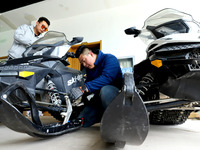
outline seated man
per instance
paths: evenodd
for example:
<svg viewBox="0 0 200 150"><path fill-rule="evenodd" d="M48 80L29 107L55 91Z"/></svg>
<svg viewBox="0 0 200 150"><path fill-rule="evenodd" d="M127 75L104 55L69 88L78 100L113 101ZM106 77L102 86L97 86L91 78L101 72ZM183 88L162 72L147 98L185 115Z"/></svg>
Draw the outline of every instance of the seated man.
<svg viewBox="0 0 200 150"><path fill-rule="evenodd" d="M100 122L103 113L107 107L115 97L119 94L119 90L122 88L123 84L123 78L120 66L118 61L116 57L110 54L105 54L99 50L92 50L87 47L88 46L83 45L78 48L76 52L76 56L79 60L82 65L86 68L86 73L87 77L86 78L85 85L81 87L74 88L71 90L69 95L70 99L75 100L77 99L84 94L83 99L85 103L85 107L81 113L80 112L79 118L83 118L84 120L84 127L88 127L96 123ZM84 99L86 99L86 95L90 94L93 93L94 97L90 100L88 101Z"/></svg>

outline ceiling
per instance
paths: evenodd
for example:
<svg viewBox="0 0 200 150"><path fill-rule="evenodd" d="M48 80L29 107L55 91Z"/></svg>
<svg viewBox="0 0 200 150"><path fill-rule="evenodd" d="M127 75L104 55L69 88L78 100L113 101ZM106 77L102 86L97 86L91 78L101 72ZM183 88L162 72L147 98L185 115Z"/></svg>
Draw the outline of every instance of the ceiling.
<svg viewBox="0 0 200 150"><path fill-rule="evenodd" d="M16 21L17 19L16 15L17 16L18 16L16 12L17 12L17 9L22 8L26 6L30 6L31 5L45 0L18 0L10 1L12 0L7 0L1 5L0 6L0 32L2 32L10 30L15 29L17 28L17 24L16 24L10 19L8 18L10 17L6 17L6 14L12 14L10 13L14 12L13 15L14 16L16 17Z"/></svg>
<svg viewBox="0 0 200 150"><path fill-rule="evenodd" d="M73 0L16 0L12 1L10 0L6 0L7 2L6 4L0 5L0 32L2 32L10 30L14 30L19 26L23 24L30 24L34 21L36 21L39 17L43 16L48 18L51 22L55 20L57 20L83 14L102 10L129 4L134 2L133 1L127 0Z"/></svg>
<svg viewBox="0 0 200 150"><path fill-rule="evenodd" d="M5 0L1 6L0 4L0 13L2 13L15 9L29 5L31 5L31 4L43 1L44 0L16 0L12 1L6 0L6 2Z"/></svg>

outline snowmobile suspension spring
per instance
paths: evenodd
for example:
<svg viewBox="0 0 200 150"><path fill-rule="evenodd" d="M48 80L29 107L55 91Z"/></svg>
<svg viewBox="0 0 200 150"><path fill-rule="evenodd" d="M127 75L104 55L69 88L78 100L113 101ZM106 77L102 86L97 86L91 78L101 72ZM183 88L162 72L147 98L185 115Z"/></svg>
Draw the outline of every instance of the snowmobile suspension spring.
<svg viewBox="0 0 200 150"><path fill-rule="evenodd" d="M150 87L151 87L151 83L155 82L154 81L154 77L153 77L152 73L147 73L142 79L139 83L138 89L137 89L139 93L139 94L144 95L148 92Z"/></svg>
<svg viewBox="0 0 200 150"><path fill-rule="evenodd" d="M56 106L60 106L62 102L60 98L60 97L59 93L49 92L48 93L49 95L52 103ZM58 91L57 90L57 89L54 83L49 79L48 78L47 86L48 90Z"/></svg>

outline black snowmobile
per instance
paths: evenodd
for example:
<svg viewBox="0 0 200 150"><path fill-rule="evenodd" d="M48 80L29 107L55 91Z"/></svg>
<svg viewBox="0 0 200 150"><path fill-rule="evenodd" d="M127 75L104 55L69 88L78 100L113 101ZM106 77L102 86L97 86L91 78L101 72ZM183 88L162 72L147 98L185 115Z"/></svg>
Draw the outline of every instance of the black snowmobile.
<svg viewBox="0 0 200 150"><path fill-rule="evenodd" d="M102 121L101 127L102 137L108 142L114 142L122 146L126 143L136 145L142 144L148 134L149 124L164 125L175 125L184 123L187 119L191 112L199 110L200 106L200 44L200 24L193 19L191 15L172 9L164 9L148 17L141 31L134 27L126 29L125 33L129 35L134 35L134 37L140 37L147 45L147 57L145 60L134 66L133 70L134 70L133 74L125 73L124 80L124 90L119 95L109 106L105 112Z"/></svg>
<svg viewBox="0 0 200 150"><path fill-rule="evenodd" d="M71 88L83 85L84 81L83 76L81 72L72 68L66 67L69 63L66 59L69 57L75 57L74 53L68 52L69 48L73 45L82 41L83 37L75 37L72 41L68 41L63 33L50 31L45 34L45 36L37 41L23 53L23 57L21 58L9 60L0 66L0 121L9 128L16 131L26 133L33 136L46 137L60 135L80 128L82 124L82 120L73 118L73 105L69 99L67 94ZM55 118L61 122L57 122L49 124L43 124L38 111L42 112L47 111ZM29 119L23 115L23 111L31 111L31 119Z"/></svg>

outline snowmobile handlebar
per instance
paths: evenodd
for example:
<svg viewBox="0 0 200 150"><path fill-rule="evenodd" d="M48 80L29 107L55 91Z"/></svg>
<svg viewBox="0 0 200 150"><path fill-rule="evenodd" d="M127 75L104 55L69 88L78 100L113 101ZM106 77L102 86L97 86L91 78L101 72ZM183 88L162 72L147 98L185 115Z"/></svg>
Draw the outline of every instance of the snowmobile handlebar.
<svg viewBox="0 0 200 150"><path fill-rule="evenodd" d="M68 41L68 45L72 45L71 46L81 42L83 41L83 37L73 37L72 41Z"/></svg>
<svg viewBox="0 0 200 150"><path fill-rule="evenodd" d="M67 59L68 57L75 58L75 53L73 52L67 52L66 57L67 55Z"/></svg>
<svg viewBox="0 0 200 150"><path fill-rule="evenodd" d="M73 37L72 41L69 42L68 40L68 45L74 45L83 41L83 37ZM71 52L68 52L60 59L65 60L69 57L74 58L76 58L75 53Z"/></svg>
<svg viewBox="0 0 200 150"><path fill-rule="evenodd" d="M74 58L75 58L75 53L71 52L68 52L60 59L65 60L69 57Z"/></svg>

